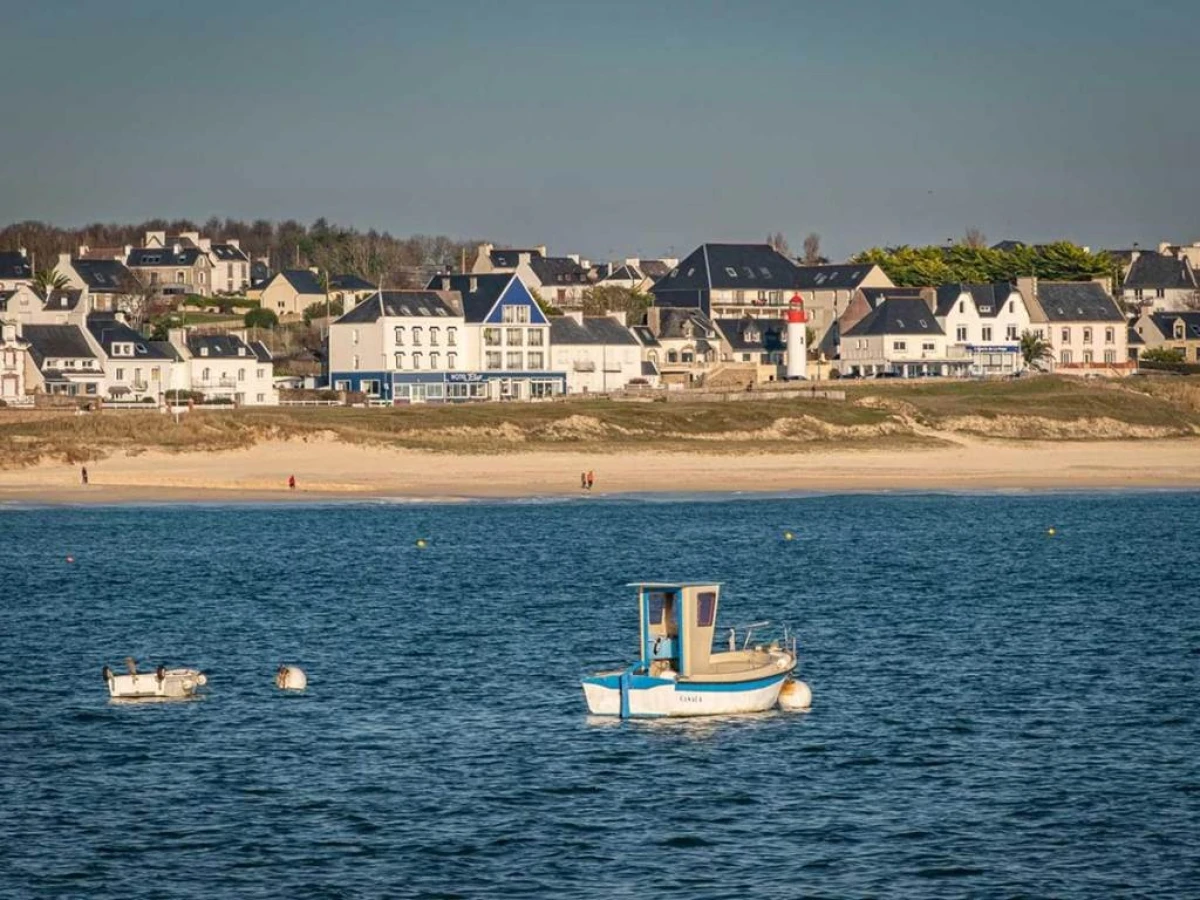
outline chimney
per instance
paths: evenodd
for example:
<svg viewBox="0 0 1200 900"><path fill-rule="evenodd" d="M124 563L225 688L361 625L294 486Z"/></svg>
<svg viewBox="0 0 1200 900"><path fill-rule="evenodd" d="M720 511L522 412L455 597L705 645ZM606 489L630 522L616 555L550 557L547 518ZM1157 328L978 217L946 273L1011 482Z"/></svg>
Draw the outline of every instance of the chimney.
<svg viewBox="0 0 1200 900"><path fill-rule="evenodd" d="M240 239L232 238L225 241L228 245L240 250Z"/></svg>
<svg viewBox="0 0 1200 900"><path fill-rule="evenodd" d="M22 258L27 258L27 249L24 247L20 247L19 252Z"/></svg>
<svg viewBox="0 0 1200 900"><path fill-rule="evenodd" d="M619 323L622 327L627 327L627 313L622 310L620 311L609 311L607 315Z"/></svg>
<svg viewBox="0 0 1200 900"><path fill-rule="evenodd" d="M66 270L71 266L71 257L69 253L59 253L57 267L59 269L61 274L66 274Z"/></svg>
<svg viewBox="0 0 1200 900"><path fill-rule="evenodd" d="M187 329L180 327L168 329L168 342L177 349L186 350L186 341Z"/></svg>
<svg viewBox="0 0 1200 900"><path fill-rule="evenodd" d="M441 290L447 292L451 290L451 279L448 277L441 277Z"/></svg>
<svg viewBox="0 0 1200 900"><path fill-rule="evenodd" d="M547 257L547 250L546 245L537 245L535 249L539 255L543 257Z"/></svg>
<svg viewBox="0 0 1200 900"><path fill-rule="evenodd" d="M123 260L127 260L131 254L132 250L133 249L131 245L124 245L123 250Z"/></svg>
<svg viewBox="0 0 1200 900"><path fill-rule="evenodd" d="M580 262L580 258L578 254L568 254L567 258L571 260L578 265Z"/></svg>
<svg viewBox="0 0 1200 900"><path fill-rule="evenodd" d="M564 312L564 315L568 318L574 321L578 325L582 326L584 317L582 310L572 310Z"/></svg>

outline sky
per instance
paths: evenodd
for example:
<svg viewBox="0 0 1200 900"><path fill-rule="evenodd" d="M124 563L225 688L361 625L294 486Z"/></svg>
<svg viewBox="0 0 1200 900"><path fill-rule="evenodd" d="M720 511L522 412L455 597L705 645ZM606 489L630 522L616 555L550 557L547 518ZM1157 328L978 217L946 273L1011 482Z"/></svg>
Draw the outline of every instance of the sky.
<svg viewBox="0 0 1200 900"><path fill-rule="evenodd" d="M660 2L310 0L189 3L42 0L6 10L0 69L0 222L35 219L66 225L163 217L327 220L364 229L482 238L513 246L547 244L554 254L579 253L593 260L685 254L703 241L761 241L778 230L798 249L806 233L819 232L824 253L836 259L874 245L942 243L975 226L991 241L1072 239L1095 248L1200 241L1200 59L1195 6L1177 0L973 3L876 0L664 0Z"/></svg>

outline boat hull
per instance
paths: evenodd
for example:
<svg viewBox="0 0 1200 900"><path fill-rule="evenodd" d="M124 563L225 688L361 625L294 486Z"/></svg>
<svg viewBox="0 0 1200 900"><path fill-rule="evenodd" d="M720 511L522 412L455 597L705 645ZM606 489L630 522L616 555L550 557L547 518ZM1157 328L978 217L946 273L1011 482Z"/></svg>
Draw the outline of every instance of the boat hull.
<svg viewBox="0 0 1200 900"><path fill-rule="evenodd" d="M767 711L775 706L784 683L791 672L790 668L761 678L743 682L706 682L693 680L683 681L623 673L608 673L583 679L583 688L590 713L594 715L632 717L684 717L741 714ZM626 709L622 710L623 678Z"/></svg>

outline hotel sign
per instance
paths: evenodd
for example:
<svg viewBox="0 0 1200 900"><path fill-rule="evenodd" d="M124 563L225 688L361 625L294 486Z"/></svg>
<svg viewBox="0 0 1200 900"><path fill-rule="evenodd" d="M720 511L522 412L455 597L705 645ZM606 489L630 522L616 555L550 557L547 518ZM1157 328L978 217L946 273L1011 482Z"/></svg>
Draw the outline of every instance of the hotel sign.
<svg viewBox="0 0 1200 900"><path fill-rule="evenodd" d="M475 383L485 381L484 376L480 373L473 373L447 373L446 380L453 383Z"/></svg>

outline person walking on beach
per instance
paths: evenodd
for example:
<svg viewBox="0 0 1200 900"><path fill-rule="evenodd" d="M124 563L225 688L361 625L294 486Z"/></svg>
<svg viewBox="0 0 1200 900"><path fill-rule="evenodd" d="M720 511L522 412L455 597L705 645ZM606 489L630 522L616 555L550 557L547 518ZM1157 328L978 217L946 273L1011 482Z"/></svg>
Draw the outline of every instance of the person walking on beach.
<svg viewBox="0 0 1200 900"><path fill-rule="evenodd" d="M586 488L588 491L592 491L594 480L594 475L593 471L589 470L586 476Z"/></svg>
<svg viewBox="0 0 1200 900"><path fill-rule="evenodd" d="M586 490L588 486L587 481L587 477L586 472L581 472L580 480L580 484L581 490Z"/></svg>
<svg viewBox="0 0 1200 900"><path fill-rule="evenodd" d="M296 486L296 480L294 475L289 475L288 482L288 487L290 490L294 490Z"/></svg>
<svg viewBox="0 0 1200 900"><path fill-rule="evenodd" d="M89 481L88 469L84 465L81 469L81 482L84 486L88 485Z"/></svg>

